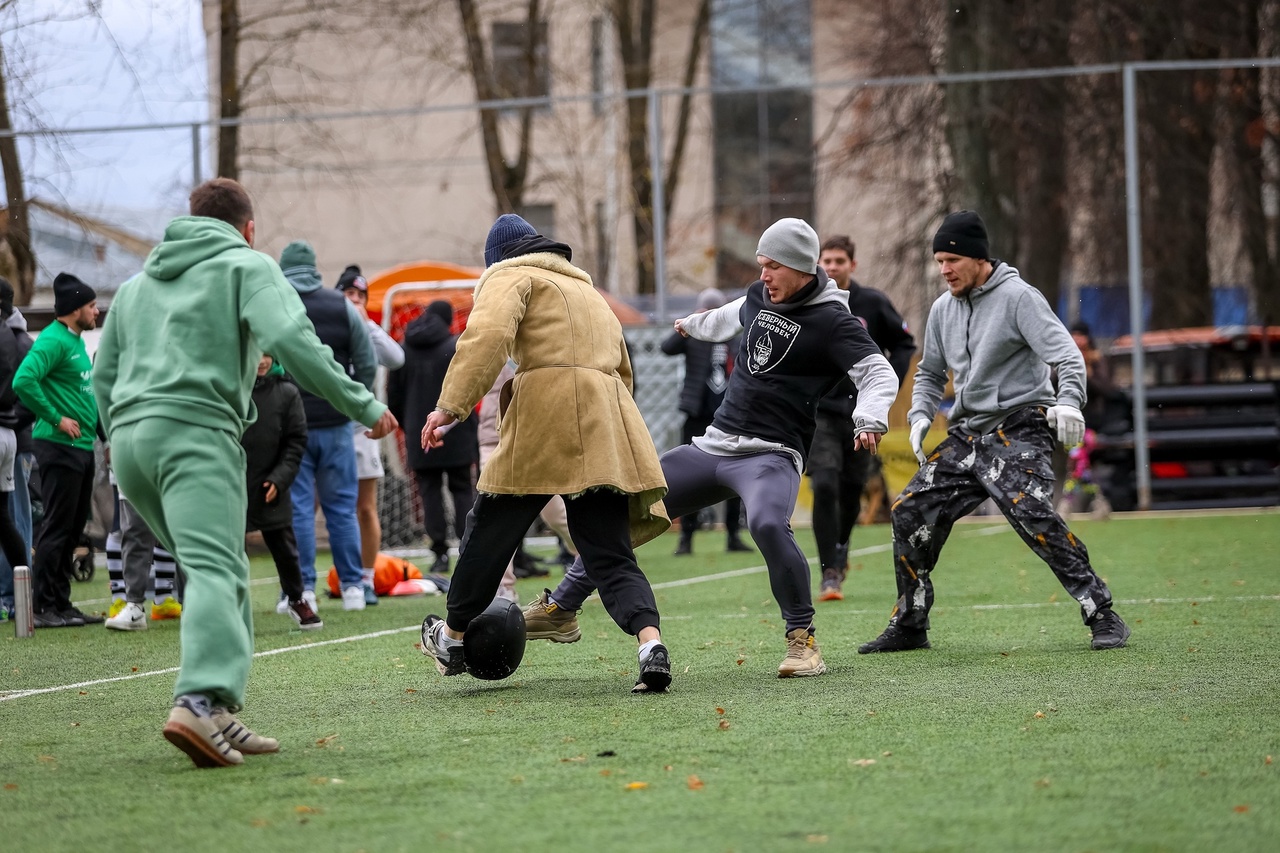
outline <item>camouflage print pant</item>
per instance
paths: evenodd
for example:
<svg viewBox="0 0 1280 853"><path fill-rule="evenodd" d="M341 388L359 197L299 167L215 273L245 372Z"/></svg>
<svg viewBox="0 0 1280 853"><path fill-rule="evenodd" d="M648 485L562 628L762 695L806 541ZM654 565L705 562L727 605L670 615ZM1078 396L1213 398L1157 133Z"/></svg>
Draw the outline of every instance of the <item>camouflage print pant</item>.
<svg viewBox="0 0 1280 853"><path fill-rule="evenodd" d="M1047 563L1069 594L1080 603L1084 622L1091 623L1097 611L1110 605L1110 592L1091 567L1085 545L1073 535L1053 508L1052 434L1042 408L1030 407L1011 414L998 428L980 437L951 433L926 460L892 510L895 571L899 597L890 622L909 628L926 628L934 597L930 576L955 521L977 508L986 499L991 497L1025 543Z"/></svg>

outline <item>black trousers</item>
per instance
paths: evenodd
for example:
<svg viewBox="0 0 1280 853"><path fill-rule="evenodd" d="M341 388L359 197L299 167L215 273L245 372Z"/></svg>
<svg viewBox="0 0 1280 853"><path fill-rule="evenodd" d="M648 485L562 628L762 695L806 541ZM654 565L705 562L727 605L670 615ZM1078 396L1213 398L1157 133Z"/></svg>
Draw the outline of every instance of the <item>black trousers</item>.
<svg viewBox="0 0 1280 853"><path fill-rule="evenodd" d="M288 600L294 603L302 598L303 586L296 538L293 527L289 526L270 530L259 530L264 542L272 556L282 590Z"/></svg>
<svg viewBox="0 0 1280 853"><path fill-rule="evenodd" d="M476 494L472 478L472 464L445 468L421 469L415 471L423 508L424 528L432 549L437 554L447 554L448 523L445 510L442 488L447 477L448 489L453 500L455 534L460 540L464 536L463 525L471 510Z"/></svg>
<svg viewBox="0 0 1280 853"><path fill-rule="evenodd" d="M628 496L605 488L597 488L565 501L569 533L587 569L588 577L598 589L604 607L620 629L634 636L647 627L659 627L659 615L651 586L638 566L630 541ZM480 494L468 518L448 596L448 627L461 632L493 601L508 563L528 530L551 495L502 495Z"/></svg>
<svg viewBox="0 0 1280 853"><path fill-rule="evenodd" d="M737 539L740 533L742 509L742 501L736 495L725 500L725 522L728 541ZM694 437L703 435L711 422L711 417L701 417L687 416L683 424L681 444L691 444ZM691 541L693 533L699 528L700 513L692 513L680 517L682 540Z"/></svg>
<svg viewBox="0 0 1280 853"><path fill-rule="evenodd" d="M808 461L808 472L813 493L812 527L821 568L844 568L837 559L837 547L848 543L861 510L861 497L869 475L872 454L867 450L854 450L854 441L857 433L852 418L838 414L820 411Z"/></svg>
<svg viewBox="0 0 1280 853"><path fill-rule="evenodd" d="M40 493L45 515L36 537L33 563L34 607L35 612L60 612L71 608L71 562L74 551L82 536L90 513L95 464L93 452L52 441L38 440L33 442L40 475Z"/></svg>

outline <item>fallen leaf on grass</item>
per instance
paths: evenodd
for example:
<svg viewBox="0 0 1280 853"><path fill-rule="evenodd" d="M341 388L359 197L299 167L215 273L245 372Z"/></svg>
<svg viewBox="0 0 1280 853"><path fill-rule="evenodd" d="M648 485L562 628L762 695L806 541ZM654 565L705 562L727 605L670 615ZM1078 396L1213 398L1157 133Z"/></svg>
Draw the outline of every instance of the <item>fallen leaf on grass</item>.
<svg viewBox="0 0 1280 853"><path fill-rule="evenodd" d="M1041 711L1037 711L1033 716L1037 719L1045 719L1046 715Z"/></svg>
<svg viewBox="0 0 1280 853"><path fill-rule="evenodd" d="M88 695L88 691L79 691L79 695L84 696L84 695Z"/></svg>
<svg viewBox="0 0 1280 853"><path fill-rule="evenodd" d="M416 689L412 688L406 688L405 691L407 693L414 693L418 692Z"/></svg>
<svg viewBox="0 0 1280 853"><path fill-rule="evenodd" d="M38 758L39 761L45 763L56 763L56 758L51 755L39 755Z"/></svg>
<svg viewBox="0 0 1280 853"><path fill-rule="evenodd" d="M300 814L322 814L324 809L304 805L295 806L295 811Z"/></svg>
<svg viewBox="0 0 1280 853"><path fill-rule="evenodd" d="M1051 786L1051 780L1047 777L1036 780L1033 785L1038 788L1047 788Z"/></svg>
<svg viewBox="0 0 1280 853"><path fill-rule="evenodd" d="M1272 756L1268 754L1265 758L1265 762L1264 763L1268 765L1272 764Z"/></svg>
<svg viewBox="0 0 1280 853"><path fill-rule="evenodd" d="M82 724L78 722L73 722L69 725L72 727L78 727Z"/></svg>
<svg viewBox="0 0 1280 853"><path fill-rule="evenodd" d="M250 826L254 828L262 828L270 825L266 819L258 818L250 821Z"/></svg>
<svg viewBox="0 0 1280 853"><path fill-rule="evenodd" d="M521 784L525 781L523 775L519 775L511 777L511 782L515 784Z"/></svg>
<svg viewBox="0 0 1280 853"><path fill-rule="evenodd" d="M726 712L724 708L720 707L716 707L716 713L719 715L724 715Z"/></svg>
<svg viewBox="0 0 1280 853"><path fill-rule="evenodd" d="M692 775L687 778L687 787L691 790L701 790L705 787L705 783L696 775Z"/></svg>
<svg viewBox="0 0 1280 853"><path fill-rule="evenodd" d="M745 658L740 657L736 659L736 664L740 666L745 662Z"/></svg>
<svg viewBox="0 0 1280 853"><path fill-rule="evenodd" d="M875 759L867 758L860 759L850 759L849 764L852 766L866 767L877 763Z"/></svg>
<svg viewBox="0 0 1280 853"><path fill-rule="evenodd" d="M731 727L731 723L726 719L720 719L718 726L721 730L726 730Z"/></svg>
<svg viewBox="0 0 1280 853"><path fill-rule="evenodd" d="M881 756L887 757L892 756L893 753L890 751L884 751Z"/></svg>
<svg viewBox="0 0 1280 853"><path fill-rule="evenodd" d="M673 770L673 766L671 765L664 765L664 771L665 771L669 772Z"/></svg>
<svg viewBox="0 0 1280 853"><path fill-rule="evenodd" d="M634 781L629 783L625 786L625 790L638 790L647 789L649 786L648 782Z"/></svg>
<svg viewBox="0 0 1280 853"><path fill-rule="evenodd" d="M134 672L140 671L138 669L138 667L134 666L136 667L131 667L131 671Z"/></svg>
<svg viewBox="0 0 1280 853"><path fill-rule="evenodd" d="M607 777L612 775L613 770L606 768L599 771L599 775L603 777Z"/></svg>
<svg viewBox="0 0 1280 853"><path fill-rule="evenodd" d="M805 837L808 843L813 843L820 844L827 843L829 839L827 835L811 834Z"/></svg>
<svg viewBox="0 0 1280 853"><path fill-rule="evenodd" d="M316 746L323 748L327 746L338 739L339 735L337 733L319 738L316 742Z"/></svg>
<svg viewBox="0 0 1280 853"><path fill-rule="evenodd" d="M585 753L574 757L562 758L559 760L563 763L576 762L582 762L586 760Z"/></svg>
<svg viewBox="0 0 1280 853"><path fill-rule="evenodd" d="M1237 813L1246 813L1250 810L1248 805L1236 805L1233 810Z"/></svg>
<svg viewBox="0 0 1280 853"><path fill-rule="evenodd" d="M4 790L18 790L19 786L15 783L4 783Z"/></svg>

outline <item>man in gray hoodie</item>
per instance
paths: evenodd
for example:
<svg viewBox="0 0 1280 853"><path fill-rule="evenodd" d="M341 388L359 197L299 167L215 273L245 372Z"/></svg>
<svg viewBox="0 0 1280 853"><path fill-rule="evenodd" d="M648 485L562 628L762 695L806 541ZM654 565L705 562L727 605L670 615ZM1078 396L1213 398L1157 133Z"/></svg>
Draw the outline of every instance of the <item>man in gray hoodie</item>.
<svg viewBox="0 0 1280 853"><path fill-rule="evenodd" d="M1112 609L1111 592L1091 567L1086 549L1053 508L1052 455L1054 436L1067 448L1080 443L1084 433L1085 365L1078 348L1041 293L1021 279L1016 268L990 257L985 224L977 213L965 210L947 215L933 241L934 256L949 292L940 296L930 308L909 416L911 445L922 466L892 510L894 561L899 597L884 633L859 648L860 654L928 648L928 614L934 598L930 575L955 521L972 511L991 497L1027 545L1048 564L1064 588L1080 603L1083 620L1092 629L1092 649L1124 647L1130 630ZM926 457L921 445L943 396L949 368L954 374L955 399L947 437ZM1058 388L1055 394L1049 368L1057 368Z"/></svg>

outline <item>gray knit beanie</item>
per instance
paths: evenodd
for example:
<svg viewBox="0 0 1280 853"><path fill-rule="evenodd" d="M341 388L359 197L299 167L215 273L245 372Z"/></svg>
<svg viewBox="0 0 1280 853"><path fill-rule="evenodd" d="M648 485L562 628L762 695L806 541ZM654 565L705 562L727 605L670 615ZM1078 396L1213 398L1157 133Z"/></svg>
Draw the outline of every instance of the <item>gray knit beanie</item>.
<svg viewBox="0 0 1280 853"><path fill-rule="evenodd" d="M756 253L792 269L811 274L815 272L820 254L820 242L814 229L805 221L795 218L784 218L771 225L761 236Z"/></svg>
<svg viewBox="0 0 1280 853"><path fill-rule="evenodd" d="M699 293L696 302L696 309L702 311L710 310L721 307L725 304L725 297L722 291L716 288L712 287L705 289Z"/></svg>

